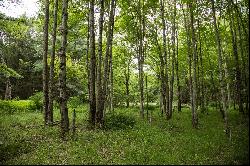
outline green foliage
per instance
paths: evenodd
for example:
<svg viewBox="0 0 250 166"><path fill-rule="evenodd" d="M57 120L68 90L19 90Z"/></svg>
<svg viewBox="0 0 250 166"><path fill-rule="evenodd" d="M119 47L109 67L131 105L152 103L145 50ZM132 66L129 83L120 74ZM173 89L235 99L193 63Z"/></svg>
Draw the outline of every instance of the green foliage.
<svg viewBox="0 0 250 166"><path fill-rule="evenodd" d="M6 77L9 77L22 78L22 76L16 72L16 71L12 69L7 67L6 65L2 64L0 64L0 74L2 74Z"/></svg>
<svg viewBox="0 0 250 166"><path fill-rule="evenodd" d="M33 101L35 103L36 107L36 109L41 110L43 106L43 92L36 92L35 94L29 97L29 100Z"/></svg>
<svg viewBox="0 0 250 166"><path fill-rule="evenodd" d="M132 129L134 126L136 122L135 118L132 117L124 114L110 113L106 115L105 124L104 128L110 130L117 130Z"/></svg>
<svg viewBox="0 0 250 166"><path fill-rule="evenodd" d="M69 104L71 108L75 108L82 105L83 103L82 98L77 96L72 96L74 97L70 97L68 101L68 105Z"/></svg>
<svg viewBox="0 0 250 166"><path fill-rule="evenodd" d="M1 114L11 114L21 112L27 112L36 110L36 105L33 101L29 100L0 100L0 108Z"/></svg>
<svg viewBox="0 0 250 166"><path fill-rule="evenodd" d="M78 165L93 164L143 164L154 165L162 164L191 165L211 165L209 164L222 165L227 164L232 165L249 164L249 138L248 119L234 110L230 110L229 114L232 137L230 142L223 131L223 121L218 111L213 108L209 108L209 115L200 114L199 129L193 129L191 123L191 114L189 109L183 109L181 113L176 112L171 120L167 121L158 115L159 110L154 108L152 123L140 120L138 115L139 109L125 108L113 110L117 113L110 113L106 118L114 117L112 121L119 121L115 119L128 122L127 117L134 117L136 122L132 129L120 130L87 130L87 123L88 115L87 108L87 104L80 107L76 108L77 115L76 120L76 140L71 138L71 130L67 138L68 142L60 140L60 126L46 127L42 126L43 120L43 114L39 112L28 112L24 114L0 115L0 164L6 164L10 165L21 164L74 164ZM60 114L59 110L54 110L55 121L60 120ZM72 115L72 109L69 109L69 115ZM71 122L73 117L69 116Z"/></svg>

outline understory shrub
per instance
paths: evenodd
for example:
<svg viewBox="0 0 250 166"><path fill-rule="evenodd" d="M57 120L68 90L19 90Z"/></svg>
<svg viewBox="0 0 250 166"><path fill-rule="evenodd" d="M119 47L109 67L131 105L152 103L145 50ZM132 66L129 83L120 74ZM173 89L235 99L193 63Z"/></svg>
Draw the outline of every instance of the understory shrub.
<svg viewBox="0 0 250 166"><path fill-rule="evenodd" d="M31 100L35 103L36 107L36 109L41 110L42 110L43 104L43 92L36 92L35 94L29 97L29 100Z"/></svg>
<svg viewBox="0 0 250 166"><path fill-rule="evenodd" d="M32 111L36 110L36 103L35 105L34 101L30 100L0 100L0 108L1 114L10 114L18 112L23 112Z"/></svg>
<svg viewBox="0 0 250 166"><path fill-rule="evenodd" d="M73 108L75 108L83 104L83 102L80 97L76 96L72 96L74 97L70 97L68 101L68 104Z"/></svg>
<svg viewBox="0 0 250 166"><path fill-rule="evenodd" d="M131 116L126 115L121 113L108 113L106 116L105 120L104 129L113 130L120 130L129 129L133 128L136 122L135 118Z"/></svg>

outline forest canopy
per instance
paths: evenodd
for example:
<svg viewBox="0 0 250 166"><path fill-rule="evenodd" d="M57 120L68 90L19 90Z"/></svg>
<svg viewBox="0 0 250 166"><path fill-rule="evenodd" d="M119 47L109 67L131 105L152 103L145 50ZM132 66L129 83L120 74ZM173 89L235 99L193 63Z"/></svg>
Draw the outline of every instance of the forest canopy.
<svg viewBox="0 0 250 166"><path fill-rule="evenodd" d="M249 2L244 0L127 0L37 0L39 9L35 17L28 17L24 14L18 17L12 17L0 11L0 107L6 114L15 112L17 110L33 109L38 110L44 125L48 127L60 125L60 136L66 140L69 132L77 132L77 124L86 124L86 128L91 130L108 128L110 124L130 123L124 126L133 126L135 121L127 118L136 117L140 120L153 124L163 118L162 123L171 123L181 112L186 112L190 120L186 122L193 128L198 130L207 119L202 116L208 116L214 112L223 126L221 132L231 141L234 130L232 112L238 112L237 117L249 117ZM23 3L23 0L0 2L2 8ZM79 112L86 114L85 120L77 121L77 116ZM19 109L12 101L19 101L23 107ZM117 113L123 110L130 116L125 117ZM131 112L132 107L137 111Z"/></svg>

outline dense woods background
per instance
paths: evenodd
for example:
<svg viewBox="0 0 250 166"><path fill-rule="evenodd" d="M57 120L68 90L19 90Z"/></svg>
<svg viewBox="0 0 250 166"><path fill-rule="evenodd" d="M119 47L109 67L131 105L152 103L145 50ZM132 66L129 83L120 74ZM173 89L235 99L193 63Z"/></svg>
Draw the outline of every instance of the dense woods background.
<svg viewBox="0 0 250 166"><path fill-rule="evenodd" d="M155 125L169 132L178 130L185 135L185 125L189 126L188 133L204 132L209 138L203 138L204 143L199 146L204 148L210 137L216 145L226 144L223 150L230 157L233 152L225 149L233 149L238 146L237 155L229 159L221 155L217 161L207 153L199 152L209 159L200 158L195 164L213 163L244 164L249 163L248 155L249 151L248 125L249 120L249 2L245 0L158 0L133 0L129 1L109 0L45 0L40 2L40 9L37 17L28 18L24 15L18 18L12 18L0 12L0 54L1 58L0 69L0 100L1 118L5 123L1 124L2 139L0 143L2 153L7 150L12 156L7 138L11 137L6 132L13 115L18 115L23 112L18 119L22 117L28 118L23 125L29 124L29 111L33 112L32 116L39 117L37 122L32 118L32 124L42 126L42 131L54 133L63 140L73 141L72 147L76 146L74 141L82 138L81 134L88 132L95 134L105 141L106 136L102 136L94 132L115 128L121 129L132 128L138 122L140 131L161 137L164 141L168 139L177 140L175 136L167 138L163 131L155 130ZM166 158L146 160L145 163L191 163L185 158L184 162L177 161L173 155L171 160ZM5 6L17 4L22 1L2 1L0 5ZM216 129L217 135L209 130L217 124ZM5 155L0 160L13 162ZM142 160L124 162L127 163L144 163ZM214 140L212 134L216 135L214 139L225 138L222 142ZM150 146L159 139L152 137ZM138 147L143 148L144 144L137 143ZM93 163L99 163L94 160L89 160ZM187 134L184 139L190 139ZM143 139L148 136L138 136ZM53 160L50 164L58 162ZM112 138L116 133L111 133ZM193 144L195 139L192 135Z"/></svg>

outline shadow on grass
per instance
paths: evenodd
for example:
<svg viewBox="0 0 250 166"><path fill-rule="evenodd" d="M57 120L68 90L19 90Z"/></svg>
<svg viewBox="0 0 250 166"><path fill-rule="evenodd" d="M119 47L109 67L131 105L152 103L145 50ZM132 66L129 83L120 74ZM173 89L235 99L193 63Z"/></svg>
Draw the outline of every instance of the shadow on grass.
<svg viewBox="0 0 250 166"><path fill-rule="evenodd" d="M124 130L131 129L135 126L136 122L136 120L135 118L124 114L110 113L111 114L107 114L104 124L104 125L103 129L106 130Z"/></svg>
<svg viewBox="0 0 250 166"><path fill-rule="evenodd" d="M17 157L21 156L22 154L26 154L30 152L31 152L31 147L28 142L27 142L23 139L18 142L14 142L11 144L2 144L0 147L0 165L4 165L5 162L9 160L14 158Z"/></svg>

